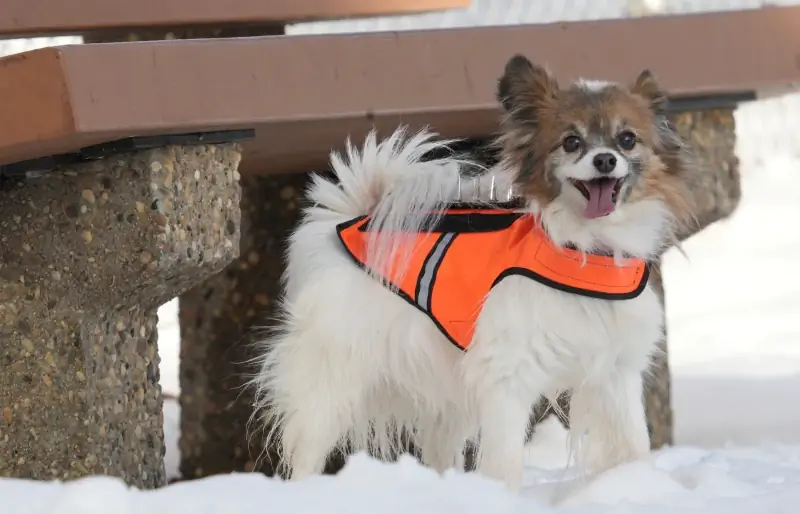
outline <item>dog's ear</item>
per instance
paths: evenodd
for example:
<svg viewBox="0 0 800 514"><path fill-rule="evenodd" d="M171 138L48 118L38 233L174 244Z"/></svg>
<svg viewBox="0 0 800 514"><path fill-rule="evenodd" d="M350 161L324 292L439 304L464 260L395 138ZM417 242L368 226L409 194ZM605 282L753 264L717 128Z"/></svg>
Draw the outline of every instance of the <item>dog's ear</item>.
<svg viewBox="0 0 800 514"><path fill-rule="evenodd" d="M650 70L645 69L639 75L631 88L631 92L644 98L648 103L654 115L654 126L658 146L667 153L683 156L687 155L687 146L674 125L668 118L666 114L668 99L666 91L662 88Z"/></svg>
<svg viewBox="0 0 800 514"><path fill-rule="evenodd" d="M667 102L667 95L658 82L650 70L645 69L640 73L631 89L632 92L642 97L649 102L651 108L655 114L662 115L665 113Z"/></svg>
<svg viewBox="0 0 800 514"><path fill-rule="evenodd" d="M520 121L529 121L534 118L536 110L554 99L559 86L550 73L543 67L535 65L524 56L518 54L510 58L505 67L503 76L499 79L497 91L497 98L507 113Z"/></svg>

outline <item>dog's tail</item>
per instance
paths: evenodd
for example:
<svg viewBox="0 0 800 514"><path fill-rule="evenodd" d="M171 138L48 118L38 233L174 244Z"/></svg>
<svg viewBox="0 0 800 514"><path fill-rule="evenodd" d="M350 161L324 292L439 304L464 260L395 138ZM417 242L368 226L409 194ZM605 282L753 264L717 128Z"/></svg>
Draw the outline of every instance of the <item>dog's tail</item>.
<svg viewBox="0 0 800 514"><path fill-rule="evenodd" d="M403 264L413 237L403 237L423 232L438 219L437 207L454 200L459 184L459 171L468 162L452 155L448 148L454 140L435 140L437 134L426 130L409 135L406 127L399 127L388 139L378 142L375 130L368 135L362 149L358 149L348 140L344 159L338 152L331 155L331 165L337 181L330 180L318 175L314 176L307 196L316 207L353 217L370 215L370 233L367 245L367 267L377 277L397 282L405 272ZM439 151L444 157L432 158Z"/></svg>

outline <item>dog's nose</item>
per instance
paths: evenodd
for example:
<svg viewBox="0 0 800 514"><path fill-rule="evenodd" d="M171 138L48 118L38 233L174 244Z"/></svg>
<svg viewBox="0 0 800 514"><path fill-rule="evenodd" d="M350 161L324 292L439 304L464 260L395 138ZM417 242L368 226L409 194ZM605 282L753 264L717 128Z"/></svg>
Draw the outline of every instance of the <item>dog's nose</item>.
<svg viewBox="0 0 800 514"><path fill-rule="evenodd" d="M598 172L605 174L611 173L614 169L616 165L617 161L616 157L610 153L600 153L595 155L593 159L593 164Z"/></svg>

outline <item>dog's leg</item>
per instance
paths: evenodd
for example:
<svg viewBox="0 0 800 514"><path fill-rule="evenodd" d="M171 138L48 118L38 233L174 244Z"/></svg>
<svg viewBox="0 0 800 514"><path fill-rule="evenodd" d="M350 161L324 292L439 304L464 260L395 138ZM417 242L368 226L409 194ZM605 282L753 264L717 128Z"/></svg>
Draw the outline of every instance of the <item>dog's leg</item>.
<svg viewBox="0 0 800 514"><path fill-rule="evenodd" d="M627 369L616 371L604 381L594 381L582 385L573 392L570 409L570 440L577 449L576 460L579 467L586 472L598 473L620 464L644 458L649 454L650 446L643 402L643 383L641 373L636 370Z"/></svg>
<svg viewBox="0 0 800 514"><path fill-rule="evenodd" d="M509 388L500 387L500 384L495 384L490 390L482 390L477 405L480 431L480 442L478 456L477 471L485 476L501 480L513 491L518 491L522 484L524 448L532 402L524 399Z"/></svg>
<svg viewBox="0 0 800 514"><path fill-rule="evenodd" d="M454 413L450 416L440 416L427 420L420 429L421 458L423 463L441 473L449 469L454 468L459 471L464 471L464 456L465 436L463 428L457 421L456 414Z"/></svg>
<svg viewBox="0 0 800 514"><path fill-rule="evenodd" d="M333 450L344 431L340 421L329 407L319 404L315 404L316 410L310 407L301 409L287 417L284 427L282 437L283 451L287 458L292 480L299 480L308 476L322 473L329 453Z"/></svg>
<svg viewBox="0 0 800 514"><path fill-rule="evenodd" d="M322 472L329 454L346 435L355 433L356 429L364 430L367 420L364 402L369 376L350 359L347 346L332 344L317 331L287 333L276 345L272 359L274 364L268 373L269 378L263 382L272 392L275 417L280 423L280 439L283 464L287 465L292 479L299 479Z"/></svg>

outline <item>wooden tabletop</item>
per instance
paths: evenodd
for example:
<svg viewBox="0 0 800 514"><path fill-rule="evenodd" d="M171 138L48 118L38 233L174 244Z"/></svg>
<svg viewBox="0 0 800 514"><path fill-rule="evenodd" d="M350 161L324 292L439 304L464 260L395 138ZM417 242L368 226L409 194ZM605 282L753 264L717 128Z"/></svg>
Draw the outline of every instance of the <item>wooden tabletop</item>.
<svg viewBox="0 0 800 514"><path fill-rule="evenodd" d="M496 82L509 55L520 52L550 67L562 82L581 76L627 82L633 80L642 68L650 68L675 97L743 92L800 83L800 7L776 7L762 10L622 20L351 35L297 36L80 45L42 49L0 59L0 165L77 149L130 136L243 128L256 128L256 138L246 143L242 171L248 173L273 173L306 171L325 167L329 150L340 147L349 134L359 140L374 125L389 132L401 122L416 126L429 125L448 137L485 136L497 128Z"/></svg>
<svg viewBox="0 0 800 514"><path fill-rule="evenodd" d="M94 31L125 30L140 28L197 26L208 25L218 26L269 23L284 24L292 22L417 13L444 9L469 7L470 0L206 0L0 0L0 37L28 37L67 34L86 34Z"/></svg>

